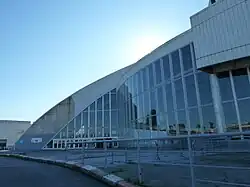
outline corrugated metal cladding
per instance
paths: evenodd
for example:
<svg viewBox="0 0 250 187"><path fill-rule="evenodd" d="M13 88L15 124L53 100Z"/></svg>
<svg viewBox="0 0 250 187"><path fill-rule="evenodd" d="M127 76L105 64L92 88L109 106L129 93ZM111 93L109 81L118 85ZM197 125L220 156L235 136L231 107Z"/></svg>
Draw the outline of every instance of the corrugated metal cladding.
<svg viewBox="0 0 250 187"><path fill-rule="evenodd" d="M200 68L231 60L248 56L250 56L249 52L250 50L250 39L249 35L250 31L250 25L249 21L250 17L250 0L222 0L191 17L191 22L194 39L194 46L196 54L197 67Z"/></svg>

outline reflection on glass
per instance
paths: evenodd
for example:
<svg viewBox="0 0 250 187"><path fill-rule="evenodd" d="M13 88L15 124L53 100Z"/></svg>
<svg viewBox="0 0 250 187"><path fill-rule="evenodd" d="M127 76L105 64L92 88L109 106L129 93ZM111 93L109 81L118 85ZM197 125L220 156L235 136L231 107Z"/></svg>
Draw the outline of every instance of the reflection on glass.
<svg viewBox="0 0 250 187"><path fill-rule="evenodd" d="M97 101L97 110L102 110L102 97L100 97Z"/></svg>
<svg viewBox="0 0 250 187"><path fill-rule="evenodd" d="M104 110L109 110L109 104L110 106L109 101L109 93L108 93L104 95Z"/></svg>
<svg viewBox="0 0 250 187"><path fill-rule="evenodd" d="M186 45L188 46L183 47L181 50L183 61L184 72L185 71L186 71L190 69L192 69L192 58L190 45Z"/></svg>
<svg viewBox="0 0 250 187"><path fill-rule="evenodd" d="M185 110L182 110L177 112L178 114L178 123L179 121L178 125L179 133L182 134L187 134L188 128L186 119L186 115Z"/></svg>
<svg viewBox="0 0 250 187"><path fill-rule="evenodd" d="M223 103L223 109L225 118L225 122L226 128L228 132L237 131L239 131L239 125L237 121L236 109L235 108L234 102L230 102L226 103Z"/></svg>
<svg viewBox="0 0 250 187"><path fill-rule="evenodd" d="M212 104L212 95L210 81L209 74L204 72L199 72L197 75L197 79L198 83L199 91L201 103L203 105L208 104Z"/></svg>
<svg viewBox="0 0 250 187"><path fill-rule="evenodd" d="M90 112L90 126L89 124L90 137L95 137L95 112Z"/></svg>
<svg viewBox="0 0 250 187"><path fill-rule="evenodd" d="M101 127L102 125L102 111L97 111L97 127Z"/></svg>
<svg viewBox="0 0 250 187"><path fill-rule="evenodd" d="M117 103L116 96L117 95L113 94L111 96L111 109L117 109Z"/></svg>
<svg viewBox="0 0 250 187"><path fill-rule="evenodd" d="M229 74L229 72L222 72L217 74L218 79L220 88L220 92L222 100L223 101L233 100L233 96L231 84Z"/></svg>
<svg viewBox="0 0 250 187"><path fill-rule="evenodd" d="M189 76L185 78L186 85L187 95L188 105L189 107L196 106L197 106L197 99L195 86L194 77L193 75Z"/></svg>
<svg viewBox="0 0 250 187"><path fill-rule="evenodd" d="M169 132L170 135L176 135L176 127L175 129L177 122L176 124L175 115L173 111L168 111L167 115Z"/></svg>
<svg viewBox="0 0 250 187"><path fill-rule="evenodd" d="M88 125L88 112L83 112L83 123L84 129L83 127L84 131L83 133L85 134L82 136L87 138L88 136L88 128L89 130Z"/></svg>
<svg viewBox="0 0 250 187"><path fill-rule="evenodd" d="M154 87L154 78L153 74L154 76L153 71L153 64L151 64L148 66L149 74L149 87L152 88Z"/></svg>
<svg viewBox="0 0 250 187"><path fill-rule="evenodd" d="M146 67L142 70L143 72L143 86L145 92L149 87L148 76L148 67Z"/></svg>
<svg viewBox="0 0 250 187"><path fill-rule="evenodd" d="M136 73L132 76L133 82L133 88L132 97L136 96L138 92L138 72Z"/></svg>
<svg viewBox="0 0 250 187"><path fill-rule="evenodd" d="M152 126L152 130L157 130L158 126L157 125L157 121L156 112L157 111L153 110L151 112L151 120Z"/></svg>
<svg viewBox="0 0 250 187"><path fill-rule="evenodd" d="M76 131L80 131L79 130L81 127L81 113L79 114L78 115L75 120L76 120ZM80 134L78 133L77 132L76 137L80 137Z"/></svg>
<svg viewBox="0 0 250 187"><path fill-rule="evenodd" d="M133 108L134 120L137 120L138 114L138 103L137 99L139 98L135 97L133 98L132 99Z"/></svg>
<svg viewBox="0 0 250 187"><path fill-rule="evenodd" d="M173 75L175 76L181 73L180 63L179 52L178 50L172 53L171 54L172 59L173 71Z"/></svg>
<svg viewBox="0 0 250 187"><path fill-rule="evenodd" d="M90 106L90 110L93 111L95 111L95 102L93 102Z"/></svg>
<svg viewBox="0 0 250 187"><path fill-rule="evenodd" d="M250 103L250 99L245 99L247 100L242 100L238 101L239 110L241 123L242 129L244 131L249 131L250 129L250 118L249 111Z"/></svg>
<svg viewBox="0 0 250 187"><path fill-rule="evenodd" d="M156 110L156 103L155 90L152 90L150 93L151 109L152 110Z"/></svg>
<svg viewBox="0 0 250 187"><path fill-rule="evenodd" d="M169 80L170 78L170 71L169 60L169 56L167 55L163 57L163 66L164 76L165 80Z"/></svg>
<svg viewBox="0 0 250 187"><path fill-rule="evenodd" d="M164 105L164 101L165 103L163 96L163 87L161 86L157 88L157 97L158 107L158 111L159 113L164 112L165 112Z"/></svg>
<svg viewBox="0 0 250 187"><path fill-rule="evenodd" d="M155 68L156 84L160 84L162 81L161 65L161 61L160 60L156 60L158 61L154 62Z"/></svg>
<svg viewBox="0 0 250 187"><path fill-rule="evenodd" d="M150 106L150 99L149 92L144 92L144 116L146 116L150 114L150 109L151 111Z"/></svg>
<svg viewBox="0 0 250 187"><path fill-rule="evenodd" d="M204 133L213 133L217 131L216 128L217 128L215 114L213 105L208 105L210 106L206 106L202 107L203 123L204 123L203 126Z"/></svg>
<svg viewBox="0 0 250 187"><path fill-rule="evenodd" d="M182 79L179 79L175 81L175 87L176 95L176 99L177 109L183 109L185 108L184 99L184 94L183 90Z"/></svg>
<svg viewBox="0 0 250 187"><path fill-rule="evenodd" d="M165 87L166 92L167 106L167 112L174 111L173 103L172 88L171 82L169 85L168 83Z"/></svg>
<svg viewBox="0 0 250 187"><path fill-rule="evenodd" d="M138 106L138 118L140 118L144 117L143 113L144 115L143 106L143 95L142 94L138 96L138 103L139 101Z"/></svg>
<svg viewBox="0 0 250 187"><path fill-rule="evenodd" d="M68 128L68 138L74 138L74 121L73 120L69 123Z"/></svg>
<svg viewBox="0 0 250 187"><path fill-rule="evenodd" d="M143 78L143 72L144 71L140 70L138 76L138 93L141 94L139 93L143 92L143 86L142 82Z"/></svg>
<svg viewBox="0 0 250 187"><path fill-rule="evenodd" d="M162 113L161 115L157 115L157 119L158 129L156 130L161 131L166 131L166 125L167 127L165 117Z"/></svg>
<svg viewBox="0 0 250 187"><path fill-rule="evenodd" d="M190 124L191 130L191 134L199 134L204 130L200 128L202 128L201 125L199 117L198 110L197 108L193 108L189 110Z"/></svg>
<svg viewBox="0 0 250 187"><path fill-rule="evenodd" d="M250 88L249 81L248 77L247 70L246 68L243 69L233 70L232 73L233 78L235 87L236 94L237 98L241 98L250 97Z"/></svg>

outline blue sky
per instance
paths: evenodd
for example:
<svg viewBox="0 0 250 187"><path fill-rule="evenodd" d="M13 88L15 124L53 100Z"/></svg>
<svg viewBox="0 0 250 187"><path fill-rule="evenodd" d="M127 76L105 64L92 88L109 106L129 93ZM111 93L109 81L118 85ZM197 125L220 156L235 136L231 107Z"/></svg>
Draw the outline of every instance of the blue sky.
<svg viewBox="0 0 250 187"><path fill-rule="evenodd" d="M193 14L207 6L208 0L184 0L82 0L36 0L0 0L0 104L0 119L25 120L35 120L54 105L79 89L100 78L114 71L133 63L148 52L180 33L190 28L189 17Z"/></svg>

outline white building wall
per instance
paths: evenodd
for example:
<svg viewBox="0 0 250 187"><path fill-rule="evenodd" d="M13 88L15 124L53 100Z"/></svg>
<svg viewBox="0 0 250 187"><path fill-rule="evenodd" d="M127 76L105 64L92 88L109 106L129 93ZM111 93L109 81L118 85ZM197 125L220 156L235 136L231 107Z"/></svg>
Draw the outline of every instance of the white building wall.
<svg viewBox="0 0 250 187"><path fill-rule="evenodd" d="M75 109L74 108L75 113L74 117L75 116L77 115L96 100L103 95L108 92L117 87L115 86L118 84L122 77L133 65L131 65L113 73L89 85L78 91L72 95L72 98L75 104L74 103Z"/></svg>
<svg viewBox="0 0 250 187"><path fill-rule="evenodd" d="M191 24L192 28L194 45L196 56L197 64L197 68L200 68L231 60L240 58L250 56L250 39L249 35L250 31L250 0L222 0L208 7L191 17Z"/></svg>
<svg viewBox="0 0 250 187"><path fill-rule="evenodd" d="M7 147L9 146L13 146L15 143L24 133L31 125L31 122L27 121L16 121L4 120L0 120L0 139L7 139Z"/></svg>

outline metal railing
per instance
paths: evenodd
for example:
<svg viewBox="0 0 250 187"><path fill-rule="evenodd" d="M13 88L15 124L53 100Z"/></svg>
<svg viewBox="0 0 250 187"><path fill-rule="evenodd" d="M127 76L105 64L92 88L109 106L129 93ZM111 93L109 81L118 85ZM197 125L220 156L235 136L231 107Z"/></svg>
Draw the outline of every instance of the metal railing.
<svg viewBox="0 0 250 187"><path fill-rule="evenodd" d="M66 158L69 160L77 159L84 164L96 166L103 169L109 173L113 173L124 178L130 182L140 185L158 187L162 186L181 187L220 187L233 186L250 187L250 132L244 133L207 134L178 136L150 139L130 139L82 142L81 151L67 150L72 155ZM93 147L100 147L93 149ZM65 147L71 147L69 145Z"/></svg>

